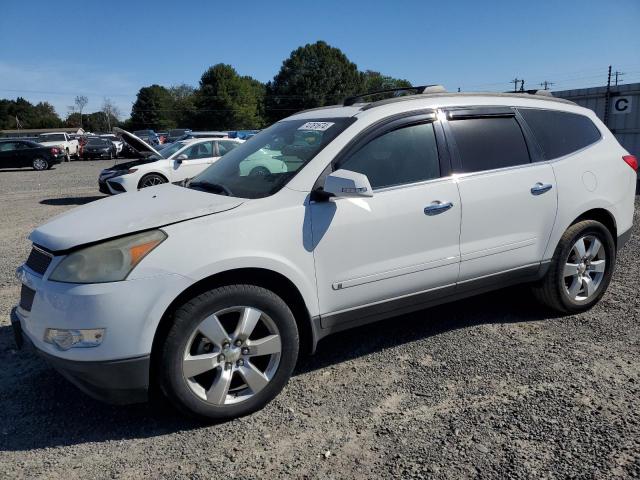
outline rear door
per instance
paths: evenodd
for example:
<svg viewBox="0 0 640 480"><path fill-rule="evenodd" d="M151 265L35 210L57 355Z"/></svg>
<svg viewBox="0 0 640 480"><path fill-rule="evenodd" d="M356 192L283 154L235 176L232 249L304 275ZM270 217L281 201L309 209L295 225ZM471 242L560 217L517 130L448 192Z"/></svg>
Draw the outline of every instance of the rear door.
<svg viewBox="0 0 640 480"><path fill-rule="evenodd" d="M453 169L458 175L458 184L462 205L462 215L460 245L461 260L459 282L463 283L480 277L509 272L526 274L537 270L544 254L555 221L557 206L557 192L553 168L547 163L541 161L541 154L537 145L530 136L526 127L511 108L500 107L492 108L483 107L451 110L447 112L446 130L453 154Z"/></svg>

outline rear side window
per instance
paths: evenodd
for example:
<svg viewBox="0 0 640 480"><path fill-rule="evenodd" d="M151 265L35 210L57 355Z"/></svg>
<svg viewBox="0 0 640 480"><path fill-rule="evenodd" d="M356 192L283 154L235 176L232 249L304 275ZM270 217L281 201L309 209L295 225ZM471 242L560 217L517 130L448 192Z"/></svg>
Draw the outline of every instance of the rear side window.
<svg viewBox="0 0 640 480"><path fill-rule="evenodd" d="M514 117L486 117L455 120L450 120L449 124L452 131L459 155L461 164L457 171L463 173L482 171L515 166L530 163L529 153L522 130Z"/></svg>
<svg viewBox="0 0 640 480"><path fill-rule="evenodd" d="M518 109L532 130L540 145L547 159L557 158L571 153L593 144L601 138L600 132L590 119L582 115L558 111L534 109Z"/></svg>

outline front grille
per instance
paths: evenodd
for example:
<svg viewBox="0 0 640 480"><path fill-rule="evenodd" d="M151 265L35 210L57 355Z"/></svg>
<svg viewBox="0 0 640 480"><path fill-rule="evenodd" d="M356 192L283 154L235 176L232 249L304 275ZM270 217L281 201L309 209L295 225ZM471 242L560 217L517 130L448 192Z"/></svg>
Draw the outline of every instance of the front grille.
<svg viewBox="0 0 640 480"><path fill-rule="evenodd" d="M27 311L31 311L32 306L36 292L30 288L22 284L21 290L20 301L20 307Z"/></svg>
<svg viewBox="0 0 640 480"><path fill-rule="evenodd" d="M47 269L52 260L52 256L36 248L32 248L31 252L26 262L26 266L38 274L43 275Z"/></svg>
<svg viewBox="0 0 640 480"><path fill-rule="evenodd" d="M107 181L108 185L116 191L120 192L124 192L126 191L124 187L119 183L115 182L111 182Z"/></svg>

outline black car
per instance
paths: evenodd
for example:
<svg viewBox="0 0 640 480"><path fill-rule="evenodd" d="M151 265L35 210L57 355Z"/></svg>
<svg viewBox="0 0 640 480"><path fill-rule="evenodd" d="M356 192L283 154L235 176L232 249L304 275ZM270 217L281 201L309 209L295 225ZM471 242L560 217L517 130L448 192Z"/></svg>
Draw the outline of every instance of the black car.
<svg viewBox="0 0 640 480"><path fill-rule="evenodd" d="M8 139L6 140L0 140L0 168L8 168L31 167L36 170L47 170L53 165L61 163L65 157L64 151L56 147L47 147L33 141L21 139Z"/></svg>
<svg viewBox="0 0 640 480"><path fill-rule="evenodd" d="M82 155L84 159L99 158L105 158L112 159L116 157L117 153L117 148L110 140L98 137L89 137L85 145L84 146Z"/></svg>

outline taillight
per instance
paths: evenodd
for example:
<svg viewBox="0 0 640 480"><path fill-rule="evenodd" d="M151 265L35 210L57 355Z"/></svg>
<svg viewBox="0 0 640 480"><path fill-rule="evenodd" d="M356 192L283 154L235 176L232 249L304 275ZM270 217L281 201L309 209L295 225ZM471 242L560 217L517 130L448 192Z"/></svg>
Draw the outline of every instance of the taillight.
<svg viewBox="0 0 640 480"><path fill-rule="evenodd" d="M60 152L58 148L53 147L52 149L51 147L51 154L56 155Z"/></svg>
<svg viewBox="0 0 640 480"><path fill-rule="evenodd" d="M638 170L638 162L637 158L633 155L626 155L622 157L625 162L635 171L637 172Z"/></svg>

